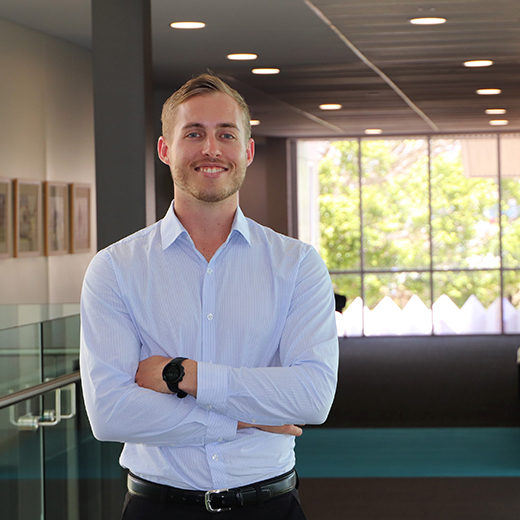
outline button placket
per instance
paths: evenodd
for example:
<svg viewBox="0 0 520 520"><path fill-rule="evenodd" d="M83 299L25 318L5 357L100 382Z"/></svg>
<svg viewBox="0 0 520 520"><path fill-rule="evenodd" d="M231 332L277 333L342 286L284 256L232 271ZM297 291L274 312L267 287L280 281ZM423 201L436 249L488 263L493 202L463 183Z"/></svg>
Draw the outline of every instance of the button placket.
<svg viewBox="0 0 520 520"><path fill-rule="evenodd" d="M207 265L204 276L202 291L202 321L201 325L202 343L202 360L207 362L214 359L216 338L215 335L215 325L214 321L216 317L215 313L216 297L216 279L214 265Z"/></svg>

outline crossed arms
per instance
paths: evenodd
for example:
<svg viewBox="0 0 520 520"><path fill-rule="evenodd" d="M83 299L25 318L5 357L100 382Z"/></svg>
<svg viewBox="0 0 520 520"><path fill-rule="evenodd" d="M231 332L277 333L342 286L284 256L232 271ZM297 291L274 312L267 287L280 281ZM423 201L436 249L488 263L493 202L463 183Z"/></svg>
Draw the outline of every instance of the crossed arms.
<svg viewBox="0 0 520 520"><path fill-rule="evenodd" d="M172 394L161 377L163 368L172 359L161 356L152 356L140 362L135 378L136 382L140 387L147 388L160 393ZM182 362L185 372L183 379L179 385L179 388L192 396L197 397L197 362L192 360L187 359ZM279 426L257 425L237 421L237 429L252 428L256 428L267 432L297 436L302 435L302 427L295 425L285 425Z"/></svg>

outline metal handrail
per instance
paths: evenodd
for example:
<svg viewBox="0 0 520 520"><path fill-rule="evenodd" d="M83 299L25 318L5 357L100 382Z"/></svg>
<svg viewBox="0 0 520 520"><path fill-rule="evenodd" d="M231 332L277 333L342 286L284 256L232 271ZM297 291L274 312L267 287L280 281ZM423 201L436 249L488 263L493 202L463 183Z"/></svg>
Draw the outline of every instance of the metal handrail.
<svg viewBox="0 0 520 520"><path fill-rule="evenodd" d="M31 387L23 390L18 391L0 398L0 409L2 409L19 403L31 398L36 397L48 392L68 385L81 380L80 371L75 371L77 372L70 373Z"/></svg>

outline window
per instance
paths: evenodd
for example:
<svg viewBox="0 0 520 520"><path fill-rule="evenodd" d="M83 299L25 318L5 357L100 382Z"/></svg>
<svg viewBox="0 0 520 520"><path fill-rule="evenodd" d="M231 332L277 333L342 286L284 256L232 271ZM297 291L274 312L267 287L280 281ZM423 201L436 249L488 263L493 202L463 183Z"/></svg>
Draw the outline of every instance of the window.
<svg viewBox="0 0 520 520"><path fill-rule="evenodd" d="M338 319L339 335L495 334L520 332L520 134L494 134L376 139L350 139L338 141L298 141L298 226L300 239L315 245L329 269L336 292L347 297L347 306Z"/></svg>

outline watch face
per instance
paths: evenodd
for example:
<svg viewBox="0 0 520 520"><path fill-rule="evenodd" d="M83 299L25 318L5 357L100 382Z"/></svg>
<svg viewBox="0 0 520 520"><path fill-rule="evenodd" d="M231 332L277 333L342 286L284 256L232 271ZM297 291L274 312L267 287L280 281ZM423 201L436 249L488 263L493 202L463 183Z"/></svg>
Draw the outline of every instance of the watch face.
<svg viewBox="0 0 520 520"><path fill-rule="evenodd" d="M176 364L168 363L165 367L163 371L163 379L167 382L171 382L173 383L179 381L182 375L182 370L180 365Z"/></svg>

